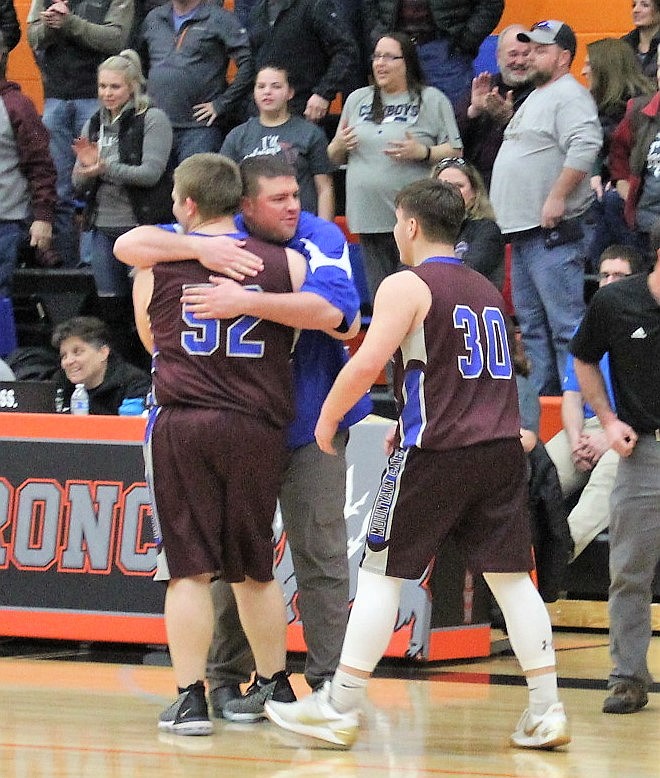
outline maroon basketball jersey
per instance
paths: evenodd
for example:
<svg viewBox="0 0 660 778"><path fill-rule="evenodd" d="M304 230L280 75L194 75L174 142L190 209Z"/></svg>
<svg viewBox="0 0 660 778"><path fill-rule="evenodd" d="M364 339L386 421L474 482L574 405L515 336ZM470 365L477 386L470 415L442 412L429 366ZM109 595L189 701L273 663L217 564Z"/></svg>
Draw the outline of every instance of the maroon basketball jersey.
<svg viewBox="0 0 660 778"><path fill-rule="evenodd" d="M185 286L207 285L210 271L194 260L159 264L154 267L154 290L148 310L155 343L153 382L156 402L160 405L185 405L233 410L264 418L281 428L293 417L292 387L290 357L294 336L294 329L246 314L229 320L200 320L184 310L180 298ZM264 269L255 278L245 279L243 286L254 287L254 292L292 292L286 253L283 248L250 238L244 247L264 260Z"/></svg>
<svg viewBox="0 0 660 778"><path fill-rule="evenodd" d="M512 362L507 343L503 300L496 288L480 274L451 257L433 257L411 270L430 288L432 303L422 327L408 335L395 355L395 393L400 411L398 434L402 448L416 447L441 451L459 448L496 439L519 437L520 425L517 392Z"/></svg>

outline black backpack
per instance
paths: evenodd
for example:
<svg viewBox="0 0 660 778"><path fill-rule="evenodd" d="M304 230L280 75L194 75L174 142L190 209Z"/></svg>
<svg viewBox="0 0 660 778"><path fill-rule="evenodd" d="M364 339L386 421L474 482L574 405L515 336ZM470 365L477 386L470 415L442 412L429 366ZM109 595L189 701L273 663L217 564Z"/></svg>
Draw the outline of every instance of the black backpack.
<svg viewBox="0 0 660 778"><path fill-rule="evenodd" d="M6 357L5 361L13 371L17 380L40 380L45 381L52 380L60 368L59 354L53 349L39 346L27 346L17 348Z"/></svg>

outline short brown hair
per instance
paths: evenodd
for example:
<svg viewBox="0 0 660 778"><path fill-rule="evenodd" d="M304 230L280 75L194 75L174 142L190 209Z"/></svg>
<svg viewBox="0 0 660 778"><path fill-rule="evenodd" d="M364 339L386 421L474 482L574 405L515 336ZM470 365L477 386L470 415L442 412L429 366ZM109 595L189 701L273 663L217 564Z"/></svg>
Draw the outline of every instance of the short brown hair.
<svg viewBox="0 0 660 778"><path fill-rule="evenodd" d="M264 155L259 156L248 157L240 163L240 170L243 187L243 193L245 197L250 198L257 196L260 190L259 178L263 178L270 179L282 177L291 177L296 178L296 171L290 164L280 157Z"/></svg>
<svg viewBox="0 0 660 778"><path fill-rule="evenodd" d="M612 244L601 253L598 264L599 270L602 263L607 260L618 259L628 262L632 275L641 271L645 265L645 260L643 254L636 248L632 246L628 246L621 244Z"/></svg>
<svg viewBox="0 0 660 778"><path fill-rule="evenodd" d="M395 199L395 207L400 209L408 216L416 218L426 239L435 242L448 243L452 245L456 243L465 215L464 199L455 185L435 179L423 179L412 183L400 190Z"/></svg>
<svg viewBox="0 0 660 778"><path fill-rule="evenodd" d="M200 216L207 219L235 214L239 211L242 192L242 183L239 169L235 162L225 156L214 153L199 153L191 156L182 161L174 171L174 186L180 199L189 198L195 202Z"/></svg>
<svg viewBox="0 0 660 778"><path fill-rule="evenodd" d="M53 347L59 350L62 342L72 337L76 337L98 349L110 345L110 339L108 330L106 324L96 317L88 316L78 316L61 323L54 330L51 341Z"/></svg>

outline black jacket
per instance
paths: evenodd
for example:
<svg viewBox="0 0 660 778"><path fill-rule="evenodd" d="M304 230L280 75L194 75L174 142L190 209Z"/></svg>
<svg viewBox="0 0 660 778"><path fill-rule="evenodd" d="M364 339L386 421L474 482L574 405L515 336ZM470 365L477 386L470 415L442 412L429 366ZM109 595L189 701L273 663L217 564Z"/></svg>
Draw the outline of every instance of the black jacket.
<svg viewBox="0 0 660 778"><path fill-rule="evenodd" d="M256 69L269 64L280 65L286 69L295 94L289 105L292 113L302 115L311 94L317 94L330 101L343 89L348 78L358 66L358 53L356 44L337 10L333 0L286 0L285 5L273 25L269 24L266 0L260 0L252 10L248 19L247 28Z"/></svg>
<svg viewBox="0 0 660 778"><path fill-rule="evenodd" d="M157 183L151 187L125 186L138 224L148 224L169 223L172 219L172 204L171 195L173 184L173 167L169 164ZM138 166L142 161L142 151L144 135L144 120L146 112L136 114L132 107L122 113L119 119L118 146L120 163ZM96 202L96 193L100 184L100 179L95 177L84 194L86 203L84 214L84 222L87 229L92 225ZM89 132L89 140L94 142L98 141L100 130L100 112L97 111L90 119Z"/></svg>
<svg viewBox="0 0 660 778"><path fill-rule="evenodd" d="M464 220L459 234L457 248L464 248L464 252L460 252L463 262L483 275L501 291L504 282L505 242L499 227L493 219L472 219L468 218Z"/></svg>
<svg viewBox="0 0 660 778"><path fill-rule="evenodd" d="M118 415L118 410L124 399L131 398L145 398L151 387L151 379L148 374L122 359L119 355L111 352L103 382L96 388L88 390L89 398L89 415ZM75 387L65 376L64 371L60 370L54 378L64 390L65 406L69 406L71 395Z"/></svg>
<svg viewBox="0 0 660 778"><path fill-rule="evenodd" d="M643 72L647 76L655 83L656 79L657 65L657 50L660 43L660 34L652 39L648 52L642 57L641 64ZM638 50L640 35L639 30L636 28L620 38L631 46L637 56Z"/></svg>
<svg viewBox="0 0 660 778"><path fill-rule="evenodd" d="M7 50L10 51L18 44L21 35L20 26L17 17L16 11L12 0L0 0L0 30L2 33Z"/></svg>
<svg viewBox="0 0 660 778"><path fill-rule="evenodd" d="M530 516L539 592L545 602L555 602L558 598L564 577L573 549L573 543L567 521L568 512L565 506L556 469L543 444L539 442L527 456L531 467L530 490Z"/></svg>
<svg viewBox="0 0 660 778"><path fill-rule="evenodd" d="M454 48L474 57L477 53L482 42L494 30L502 15L504 8L504 0L429 0L430 9L439 35L450 39ZM366 28L371 31L373 44L387 32L395 30L398 16L399 0L363 0Z"/></svg>

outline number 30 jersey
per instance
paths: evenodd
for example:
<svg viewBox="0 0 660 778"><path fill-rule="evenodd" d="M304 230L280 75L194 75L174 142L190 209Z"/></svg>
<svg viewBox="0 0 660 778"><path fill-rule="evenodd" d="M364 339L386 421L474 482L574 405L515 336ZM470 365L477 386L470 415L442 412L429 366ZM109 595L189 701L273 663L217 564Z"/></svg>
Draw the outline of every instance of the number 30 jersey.
<svg viewBox="0 0 660 778"><path fill-rule="evenodd" d="M483 276L452 257L431 257L415 268L410 268L429 288L432 298L431 306L421 327L407 336L394 356L394 391L400 413L398 432L400 446L437 450L456 449L496 439L519 438L520 428L517 391L512 361L507 342L503 299L497 289Z"/></svg>
<svg viewBox="0 0 660 778"><path fill-rule="evenodd" d="M155 400L158 405L180 405L233 410L265 419L279 428L290 422L293 416L292 379L290 356L294 338L294 329L246 314L230 320L198 319L187 312L180 301L183 287L208 285L209 271L194 260L159 264L154 267L154 290L148 310L156 349L153 362L153 381ZM244 247L264 260L264 269L255 277L244 280L243 286L254 287L254 292L292 292L287 258L284 249L249 237Z"/></svg>

